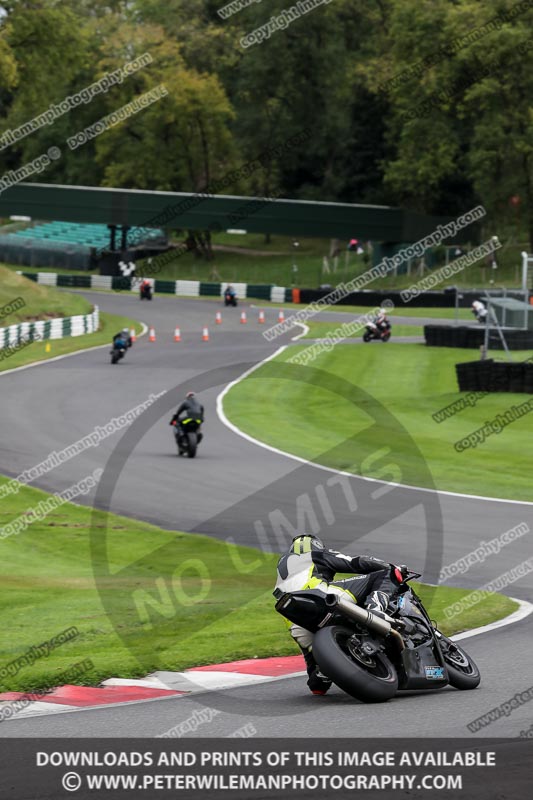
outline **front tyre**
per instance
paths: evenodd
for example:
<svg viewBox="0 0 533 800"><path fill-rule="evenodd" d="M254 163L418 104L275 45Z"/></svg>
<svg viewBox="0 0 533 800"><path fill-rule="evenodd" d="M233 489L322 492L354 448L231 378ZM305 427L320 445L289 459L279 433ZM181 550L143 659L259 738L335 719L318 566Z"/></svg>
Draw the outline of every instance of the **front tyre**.
<svg viewBox="0 0 533 800"><path fill-rule="evenodd" d="M320 670L344 691L362 702L383 702L393 697L398 690L398 679L395 669L385 654L379 652L367 655L359 651L357 635L351 630L342 626L334 625L320 630L314 635L312 651Z"/></svg>
<svg viewBox="0 0 533 800"><path fill-rule="evenodd" d="M448 673L449 681L450 685L460 690L469 690L474 689L480 684L480 673L478 667L469 655L458 645L454 642L440 634L439 641Z"/></svg>
<svg viewBox="0 0 533 800"><path fill-rule="evenodd" d="M372 337L372 334L368 331L366 331L363 335L363 340L364 342L368 342L371 341Z"/></svg>

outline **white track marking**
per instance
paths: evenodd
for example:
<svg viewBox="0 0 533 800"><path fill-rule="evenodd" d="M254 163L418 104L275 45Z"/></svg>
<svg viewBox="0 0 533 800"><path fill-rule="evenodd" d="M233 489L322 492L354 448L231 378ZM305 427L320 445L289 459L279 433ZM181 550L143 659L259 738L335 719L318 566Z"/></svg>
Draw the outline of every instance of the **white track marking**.
<svg viewBox="0 0 533 800"><path fill-rule="evenodd" d="M474 629L460 633L450 637L452 640L456 641L474 636L521 621L533 612L533 604L516 598L508 598L519 604L519 609L502 619Z"/></svg>
<svg viewBox="0 0 533 800"><path fill-rule="evenodd" d="M296 326L302 327L302 333L296 335L296 336L292 337L291 341L295 341L306 335L309 331L309 326L301 322L297 322L293 324Z"/></svg>

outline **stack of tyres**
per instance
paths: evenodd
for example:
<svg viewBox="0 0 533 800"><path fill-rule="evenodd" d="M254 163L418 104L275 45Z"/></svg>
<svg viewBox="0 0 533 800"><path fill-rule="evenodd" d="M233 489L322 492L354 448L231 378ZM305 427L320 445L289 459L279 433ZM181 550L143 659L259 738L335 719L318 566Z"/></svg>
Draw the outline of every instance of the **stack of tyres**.
<svg viewBox="0 0 533 800"><path fill-rule="evenodd" d="M520 393L524 391L524 363L512 363L507 365L508 366L509 382L509 391L511 392Z"/></svg>
<svg viewBox="0 0 533 800"><path fill-rule="evenodd" d="M427 346L438 347L450 346L448 335L449 328L448 326L428 325L424 325L424 333L425 341Z"/></svg>
<svg viewBox="0 0 533 800"><path fill-rule="evenodd" d="M472 327L467 329L467 341L466 346L470 348L479 348L484 342L484 327L476 328Z"/></svg>
<svg viewBox="0 0 533 800"><path fill-rule="evenodd" d="M523 391L528 393L533 394L533 363L523 363Z"/></svg>
<svg viewBox="0 0 533 800"><path fill-rule="evenodd" d="M478 391L492 391L491 387L493 366L494 362L493 359L485 359L477 362L477 375Z"/></svg>
<svg viewBox="0 0 533 800"><path fill-rule="evenodd" d="M468 340L469 328L460 326L453 329L456 331L455 336L454 346L457 347L464 348L468 347Z"/></svg>
<svg viewBox="0 0 533 800"><path fill-rule="evenodd" d="M509 375L508 364L505 362L495 361L492 367L490 384L489 385L489 391L496 392L509 392Z"/></svg>
<svg viewBox="0 0 533 800"><path fill-rule="evenodd" d="M473 371L471 389L473 391L482 391L485 380L487 373L487 368L484 361L480 360L472 363L472 373Z"/></svg>
<svg viewBox="0 0 533 800"><path fill-rule="evenodd" d="M455 365L459 391L478 391L478 362L467 362L465 363L460 363Z"/></svg>

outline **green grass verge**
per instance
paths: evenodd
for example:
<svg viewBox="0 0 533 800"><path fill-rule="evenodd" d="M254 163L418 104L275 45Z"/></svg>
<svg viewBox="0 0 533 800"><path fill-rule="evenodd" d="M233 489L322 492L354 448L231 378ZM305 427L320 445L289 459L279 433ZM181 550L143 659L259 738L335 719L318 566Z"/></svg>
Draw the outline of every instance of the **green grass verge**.
<svg viewBox="0 0 533 800"><path fill-rule="evenodd" d="M0 670L35 647L75 625L80 635L0 682L0 690L35 690L56 685L60 674L82 659L90 658L95 666L78 682L93 685L110 676L139 677L157 669L181 670L186 667L242 658L294 654L298 652L281 617L274 611L272 594L277 556L201 536L163 530L149 524L98 511L91 521L91 509L67 503L18 534L3 539L0 592ZM514 609L514 602L495 594L441 627L448 634L504 617ZM0 527L26 513L49 495L24 485L16 495L9 495L1 502ZM463 589L419 587L433 618L440 619L443 608L457 601L467 593ZM106 545L91 558L89 535L91 523L101 538L107 525ZM96 589L95 573L107 575L99 579L100 594ZM118 624L120 637L111 622L110 615ZM152 604L142 601L151 596Z"/></svg>
<svg viewBox="0 0 533 800"><path fill-rule="evenodd" d="M529 398L527 394L492 393L439 424L432 419L433 414L461 397L456 384L455 363L477 360L477 353L462 349L438 348L407 344L399 346L365 347L354 344L335 348L318 356L310 365L320 370L319 385L310 385L305 377L301 380L291 379L294 369L288 373L288 380L270 376L276 367L275 362L267 363L231 390L225 399L225 410L231 420L249 434L270 444L308 459L321 461L323 453L346 440L346 432L358 433L357 446L360 452L354 453L347 447L338 448L328 461L329 466L360 474L364 456L384 447L393 453L401 474L393 480L410 485L431 487L425 461L437 489L531 501L531 453L526 444L533 434L533 414L524 416L475 448L457 452L453 444L512 406L523 403ZM370 398L357 406L330 391L333 375L346 379L369 394ZM389 420L381 423L378 429L372 424L374 407L378 413L383 405L404 428L408 435L399 435L398 424ZM291 347L278 356L277 361L284 361L301 348ZM528 357L530 353L513 353L515 359ZM416 444L422 455L422 462L411 442Z"/></svg>
<svg viewBox="0 0 533 800"><path fill-rule="evenodd" d="M0 360L0 372L31 363L45 361L56 356L83 350L88 348L111 343L112 336L124 327L134 328L137 335L142 331L142 324L127 317L101 312L100 317L100 328L97 332L80 336L60 339L50 339L32 343L17 351L8 357Z"/></svg>
<svg viewBox="0 0 533 800"><path fill-rule="evenodd" d="M392 317L406 317L421 318L425 317L433 319L438 318L455 320L455 309L451 308L419 308L407 306L393 309L388 315ZM340 312L360 315L369 313L374 306L359 306L335 304L329 309L325 309L328 313L335 312ZM459 309L458 318L460 322L474 322L474 317L469 309ZM295 312L301 308L301 306L287 303L268 303L268 306L277 307L283 307L288 311Z"/></svg>
<svg viewBox="0 0 533 800"><path fill-rule="evenodd" d="M350 322L349 320L341 320L337 321L330 321L326 322L320 321L311 321L304 323L309 327L309 331L300 338L317 338L330 336L340 325ZM392 336L423 336L423 326L411 325L394 324L392 328ZM355 338L362 338L364 328L359 333L355 334Z"/></svg>
<svg viewBox="0 0 533 800"><path fill-rule="evenodd" d="M21 272L34 274L40 272L45 273L64 274L84 276L95 274L99 274L98 271L78 270L70 268L37 266L16 264L12 264L4 262L0 266L14 272Z"/></svg>
<svg viewBox="0 0 533 800"><path fill-rule="evenodd" d="M24 305L11 313L2 316L0 320L0 326L5 327L19 322L71 316L89 313L92 307L89 301L80 295L69 294L47 286L36 283L19 275L7 268L0 266L0 309L4 308L20 297Z"/></svg>

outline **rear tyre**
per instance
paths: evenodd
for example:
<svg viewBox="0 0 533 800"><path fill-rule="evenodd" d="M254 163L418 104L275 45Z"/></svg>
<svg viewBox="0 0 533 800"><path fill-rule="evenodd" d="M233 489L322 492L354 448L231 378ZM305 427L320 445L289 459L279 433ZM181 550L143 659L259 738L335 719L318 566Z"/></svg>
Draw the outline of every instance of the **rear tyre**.
<svg viewBox="0 0 533 800"><path fill-rule="evenodd" d="M450 685L460 690L469 690L474 689L480 684L480 673L478 667L469 655L457 644L440 634L439 641L448 673L449 681Z"/></svg>
<svg viewBox="0 0 533 800"><path fill-rule="evenodd" d="M391 334L390 332L385 332L387 333L384 333L382 338L384 342L388 342L390 338Z"/></svg>
<svg viewBox="0 0 533 800"><path fill-rule="evenodd" d="M187 434L188 445L187 454L189 458L193 458L196 456L197 448L197 434L192 432Z"/></svg>
<svg viewBox="0 0 533 800"><path fill-rule="evenodd" d="M383 702L393 697L398 690L398 676L388 657L381 652L366 655L359 652L353 641L354 631L339 625L323 628L314 635L312 651L320 670L344 691L362 702Z"/></svg>

